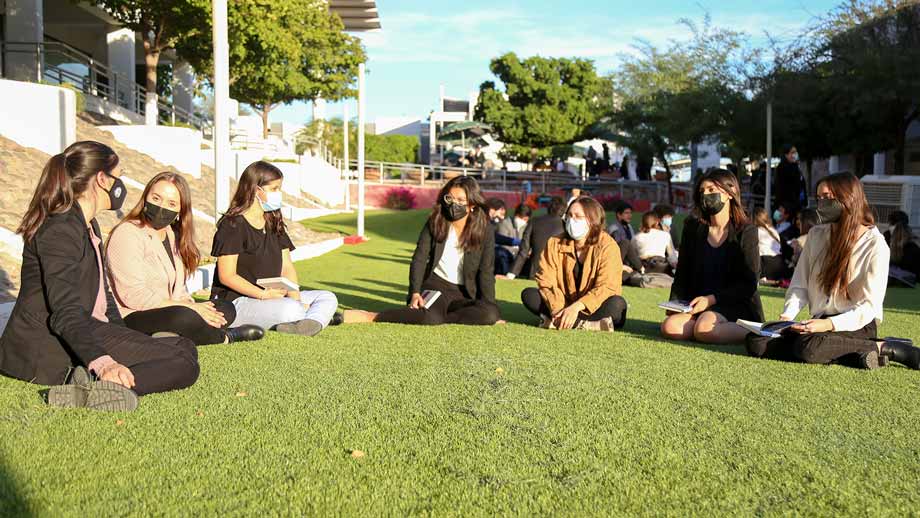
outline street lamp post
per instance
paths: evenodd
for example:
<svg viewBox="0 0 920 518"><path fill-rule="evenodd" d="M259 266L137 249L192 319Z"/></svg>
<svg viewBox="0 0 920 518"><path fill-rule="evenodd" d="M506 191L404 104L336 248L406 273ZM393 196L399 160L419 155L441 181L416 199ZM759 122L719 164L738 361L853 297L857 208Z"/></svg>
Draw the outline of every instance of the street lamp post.
<svg viewBox="0 0 920 518"><path fill-rule="evenodd" d="M358 105L357 152L358 196L357 235L361 238L365 238L365 124L365 63L360 63L358 73Z"/></svg>
<svg viewBox="0 0 920 518"><path fill-rule="evenodd" d="M222 212L226 211L229 206L229 178L230 154L229 115L227 111L229 107L229 57L227 0L212 0L213 45L214 65L214 119L213 136L215 159L215 177L216 181L215 202L215 220L219 219Z"/></svg>

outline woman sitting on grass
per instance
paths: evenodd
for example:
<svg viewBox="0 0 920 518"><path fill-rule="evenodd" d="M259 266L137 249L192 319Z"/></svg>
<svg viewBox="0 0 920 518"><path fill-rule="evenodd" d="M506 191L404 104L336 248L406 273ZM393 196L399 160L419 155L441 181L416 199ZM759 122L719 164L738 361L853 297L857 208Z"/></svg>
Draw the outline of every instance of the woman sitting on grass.
<svg viewBox="0 0 920 518"><path fill-rule="evenodd" d="M289 255L294 246L287 234L280 210L282 205L281 197L282 173L278 168L266 162L256 161L244 170L229 208L218 223L211 254L218 259L211 296L212 301L230 301L236 309L236 317L230 328L251 325L284 333L313 336L319 333L333 320L338 303L334 293L320 290L305 291L272 287L263 288L256 283L261 279L283 277L293 286L298 286L298 275Z"/></svg>
<svg viewBox="0 0 920 518"><path fill-rule="evenodd" d="M660 219L657 213L650 210L643 215L640 231L633 236L632 245L641 261L645 273L656 273L671 274L677 263L677 256L675 252L670 234L662 229Z"/></svg>
<svg viewBox="0 0 920 518"><path fill-rule="evenodd" d="M698 178L694 191L695 217L688 218L684 225L679 253L679 262L672 287L670 299L688 302L692 308L689 313L670 313L661 325L661 333L667 338L679 340L694 340L706 343L741 343L747 334L746 330L734 322L738 319L762 321L763 313L758 288L760 261L758 246L757 227L749 224L747 215L742 207L739 185L735 175L725 169L713 169Z"/></svg>
<svg viewBox="0 0 920 518"><path fill-rule="evenodd" d="M541 256L538 272L535 278L538 288L525 288L521 294L522 302L528 310L543 319L543 327L557 329L582 328L592 330L612 330L625 325L627 304L622 295L622 273L623 267L618 244L605 231L605 215L602 207L594 198L580 197L570 204L566 215L565 234L550 238Z"/></svg>
<svg viewBox="0 0 920 518"><path fill-rule="evenodd" d="M472 177L457 177L447 182L439 192L437 201L427 222L422 230L411 262L409 276L408 307L388 310L378 313L350 309L344 313L345 323L382 322L422 325L456 324L477 325L493 325L501 318L495 299L494 257L495 237L488 224L486 205L477 182ZM424 292L441 292L426 310Z"/></svg>
<svg viewBox="0 0 920 518"><path fill-rule="evenodd" d="M769 215L765 209L761 207L754 208L753 218L758 234L758 245L761 268L761 277L767 281L776 282L786 278L788 274L782 252L782 243L780 235L771 223Z"/></svg>
<svg viewBox="0 0 920 518"><path fill-rule="evenodd" d="M250 324L228 329L236 314L233 304L224 300L196 303L187 292L185 282L198 267L200 254L195 244L191 197L187 182L181 175L165 171L153 177L146 186L141 199L120 224L112 230L106 249L112 290L126 325L130 328L146 334L169 332L192 339L198 345L225 343L260 339L264 334L264 329Z"/></svg>
<svg viewBox="0 0 920 518"><path fill-rule="evenodd" d="M187 338L177 337L155 339L125 327L106 280L106 266L101 249L101 233L95 217L105 210L119 210L128 192L116 169L119 159L112 149L98 142L85 141L75 143L51 158L41 174L33 197L17 231L24 240L21 288L9 321L0 340L0 372L12 377L46 385L68 382L50 389L47 400L50 405L114 411L131 411L138 405L137 396L189 387L198 379L199 369L195 344Z"/></svg>
<svg viewBox="0 0 920 518"><path fill-rule="evenodd" d="M839 173L822 178L817 187L819 225L811 230L788 290L781 320L793 320L806 305L810 311L810 319L792 326L779 338L769 338L751 334L747 336L747 349L752 356L820 364L839 363L865 368L875 368L889 360L904 364L914 369L920 369L920 350L907 341L894 339L877 340L877 323L883 320L883 303L886 293L890 253L883 236L875 226L873 211L869 206L859 179L850 173Z"/></svg>

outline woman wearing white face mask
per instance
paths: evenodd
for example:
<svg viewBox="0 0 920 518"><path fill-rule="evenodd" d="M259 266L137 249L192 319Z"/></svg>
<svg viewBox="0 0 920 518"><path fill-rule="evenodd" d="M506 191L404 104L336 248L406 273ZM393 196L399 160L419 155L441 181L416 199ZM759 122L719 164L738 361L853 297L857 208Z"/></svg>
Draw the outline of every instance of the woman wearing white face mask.
<svg viewBox="0 0 920 518"><path fill-rule="evenodd" d="M236 317L230 327L252 325L285 333L313 336L323 330L333 319L338 303L334 293L318 290L284 290L257 286L258 279L283 277L295 284L299 284L297 273L290 256L294 246L287 234L285 224L280 213L282 202L281 187L283 176L280 170L267 162L259 161L247 167L241 175L238 187L227 211L219 221L213 241L211 256L217 257L217 266L210 299L231 301L236 309Z"/></svg>
<svg viewBox="0 0 920 518"><path fill-rule="evenodd" d="M533 313L543 318L544 327L559 329L570 329L578 327L589 329L610 330L623 327L626 320L626 302L622 295L622 272L623 266L618 244L605 232L605 216L603 208L595 199L581 196L570 204L566 216L566 234L550 238L540 260L539 272L535 277L538 288L526 288L521 295L523 304Z"/></svg>

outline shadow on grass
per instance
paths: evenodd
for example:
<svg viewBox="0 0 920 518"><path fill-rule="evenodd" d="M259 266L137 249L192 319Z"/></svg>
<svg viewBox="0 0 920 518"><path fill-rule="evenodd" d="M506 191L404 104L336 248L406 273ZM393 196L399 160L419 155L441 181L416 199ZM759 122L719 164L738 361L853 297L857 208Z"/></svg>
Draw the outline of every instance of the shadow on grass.
<svg viewBox="0 0 920 518"><path fill-rule="evenodd" d="M323 285L333 288L332 290L338 297L341 303L343 297L347 297L350 295L344 294L339 297L336 289L346 292L361 292L368 295L375 295L387 299L393 303L402 303L405 299L405 291L380 290L336 282L324 282Z"/></svg>
<svg viewBox="0 0 920 518"><path fill-rule="evenodd" d="M391 262L403 265L408 265L411 258L406 258L402 256L398 256L392 255L392 258L383 254L377 255L373 255L351 252L344 252L344 254L355 257L375 261L382 261Z"/></svg>
<svg viewBox="0 0 920 518"><path fill-rule="evenodd" d="M367 233L372 237L377 237L387 240L415 244L427 217L430 213L430 208L405 211L379 210L367 211L365 222ZM316 220L308 220L301 222L305 227L313 230L325 232L337 232L349 235L356 233L356 214L345 213L323 217Z"/></svg>
<svg viewBox="0 0 920 518"><path fill-rule="evenodd" d="M10 470L8 469L5 461L0 458L0 515L7 516L11 516L30 517L34 515L23 495L18 484Z"/></svg>
<svg viewBox="0 0 920 518"><path fill-rule="evenodd" d="M388 282L374 279L360 278L356 278L355 281L362 282L366 282L375 285L383 287L388 287L397 290L402 293L406 293L408 290L408 283L402 283Z"/></svg>

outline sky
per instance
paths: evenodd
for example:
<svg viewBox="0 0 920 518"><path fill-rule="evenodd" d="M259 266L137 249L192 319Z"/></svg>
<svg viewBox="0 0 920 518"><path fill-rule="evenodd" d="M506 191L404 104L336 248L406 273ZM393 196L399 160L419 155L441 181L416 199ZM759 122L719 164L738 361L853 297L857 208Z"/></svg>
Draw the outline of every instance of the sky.
<svg viewBox="0 0 920 518"><path fill-rule="evenodd" d="M367 122L373 122L376 117L416 117L424 119L437 107L440 85L444 84L447 97L467 98L485 81L495 79L489 70L489 60L511 50L520 56L579 57L592 59L601 74L614 70L622 55L632 51L632 45L641 39L658 45L689 38L689 30L677 22L683 17L701 21L708 11L715 25L747 33L755 45L766 46L767 34L782 41L792 39L808 24L837 6L841 0L645 0L641 1L605 0L461 0L376 0L383 30L360 34L368 53L367 74ZM276 108L271 115L271 120L302 124L311 120L311 104L302 102ZM326 112L327 117L342 116L342 103L329 103ZM351 100L350 117L357 114L356 102Z"/></svg>

